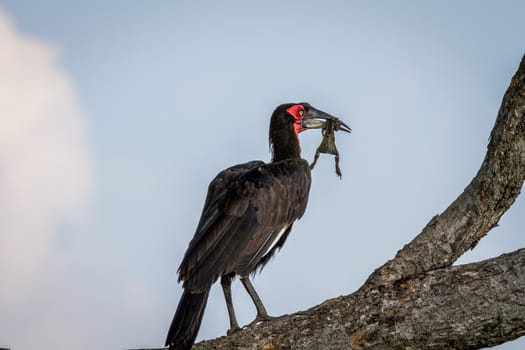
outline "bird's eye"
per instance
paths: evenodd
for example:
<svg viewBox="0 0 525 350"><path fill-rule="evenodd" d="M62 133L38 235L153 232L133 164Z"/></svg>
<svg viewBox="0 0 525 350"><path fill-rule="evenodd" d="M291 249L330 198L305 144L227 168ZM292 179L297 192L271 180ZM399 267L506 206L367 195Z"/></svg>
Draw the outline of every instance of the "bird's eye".
<svg viewBox="0 0 525 350"><path fill-rule="evenodd" d="M304 110L299 110L299 112L298 112L300 116L303 116L304 112Z"/></svg>

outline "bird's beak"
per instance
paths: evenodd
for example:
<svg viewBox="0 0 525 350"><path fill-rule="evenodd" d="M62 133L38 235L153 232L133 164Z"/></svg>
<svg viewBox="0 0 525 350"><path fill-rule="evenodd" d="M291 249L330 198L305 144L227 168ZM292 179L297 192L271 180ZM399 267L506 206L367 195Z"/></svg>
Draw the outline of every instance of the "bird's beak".
<svg viewBox="0 0 525 350"><path fill-rule="evenodd" d="M335 130L341 130L349 133L351 132L351 128L343 122L337 118L329 114L314 108L310 108L302 120L301 124L303 128L310 129L317 129L326 127L327 120L338 121L338 128Z"/></svg>

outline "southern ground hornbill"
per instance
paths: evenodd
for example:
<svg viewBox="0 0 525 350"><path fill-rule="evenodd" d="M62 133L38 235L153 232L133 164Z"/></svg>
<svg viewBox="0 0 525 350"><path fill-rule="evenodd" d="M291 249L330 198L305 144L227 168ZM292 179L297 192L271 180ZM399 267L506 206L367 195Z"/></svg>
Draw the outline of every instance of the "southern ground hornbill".
<svg viewBox="0 0 525 350"><path fill-rule="evenodd" d="M301 158L298 134L304 130L324 127L327 120L336 118L314 108L307 103L291 103L278 106L271 117L269 139L272 155L272 162L267 164L261 161L252 161L227 168L218 174L210 184L201 217L194 236L189 245L178 271L184 290L168 333L166 343L170 349L185 350L192 347L198 332L211 286L220 277L230 319L229 333L239 329L233 308L230 285L234 275L238 276L256 306L257 312L256 321L269 319L267 312L249 279L251 273L263 267L277 250L282 247L295 221L303 215L307 204L311 180L309 163ZM341 130L350 131L349 127L342 123Z"/></svg>

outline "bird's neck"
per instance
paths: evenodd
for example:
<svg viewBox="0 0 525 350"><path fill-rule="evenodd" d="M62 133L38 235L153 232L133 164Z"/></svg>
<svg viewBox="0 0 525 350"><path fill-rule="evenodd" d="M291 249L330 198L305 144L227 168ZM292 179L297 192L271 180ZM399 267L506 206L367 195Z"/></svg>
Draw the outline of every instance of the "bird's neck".
<svg viewBox="0 0 525 350"><path fill-rule="evenodd" d="M287 159L297 158L301 158L301 150L298 136L293 128L282 128L273 133L270 134L270 144L272 152L272 162L275 162Z"/></svg>

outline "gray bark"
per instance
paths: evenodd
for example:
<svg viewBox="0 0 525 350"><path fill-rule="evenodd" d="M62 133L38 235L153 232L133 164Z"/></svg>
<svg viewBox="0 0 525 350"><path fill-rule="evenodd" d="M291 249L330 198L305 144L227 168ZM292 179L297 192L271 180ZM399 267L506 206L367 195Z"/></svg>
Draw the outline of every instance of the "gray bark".
<svg viewBox="0 0 525 350"><path fill-rule="evenodd" d="M307 311L281 317L276 320L252 326L233 335L199 343L192 349L263 349L267 350L288 349L475 349L496 345L525 334L525 248L516 252L478 263L441 269L396 282L389 286L381 285L371 288L363 288L354 294L329 300Z"/></svg>
<svg viewBox="0 0 525 350"><path fill-rule="evenodd" d="M396 256L374 272L358 291L349 295L329 300L306 311L284 316L275 320L252 326L232 335L196 344L193 349L260 349L267 350L290 349L477 349L503 343L525 334L525 249L477 263L460 266L451 266L465 251L472 248L493 228L519 195L525 176L525 55L504 97L493 129L485 158L477 174L464 191L443 213L432 218L420 234L398 252Z"/></svg>

